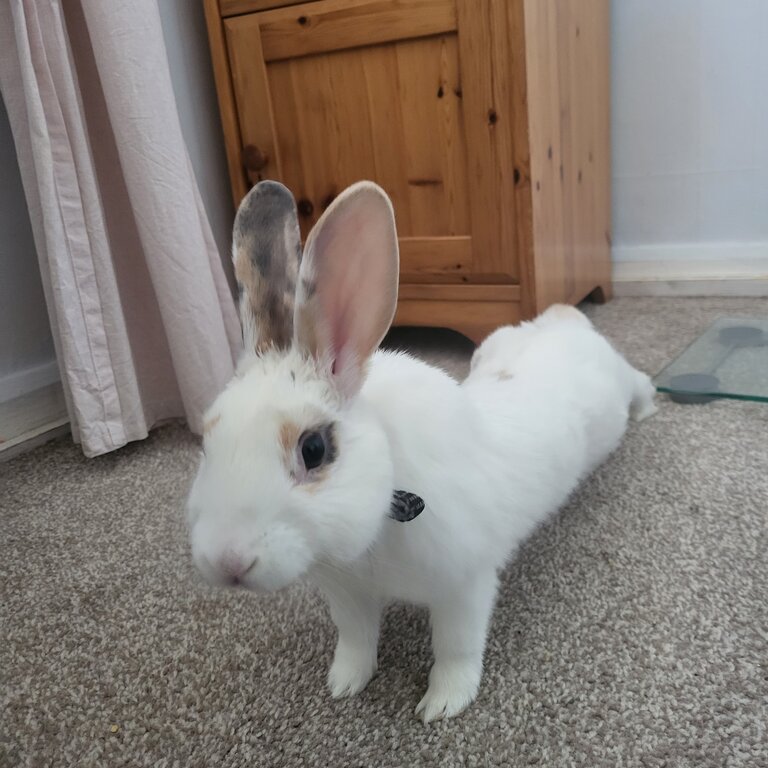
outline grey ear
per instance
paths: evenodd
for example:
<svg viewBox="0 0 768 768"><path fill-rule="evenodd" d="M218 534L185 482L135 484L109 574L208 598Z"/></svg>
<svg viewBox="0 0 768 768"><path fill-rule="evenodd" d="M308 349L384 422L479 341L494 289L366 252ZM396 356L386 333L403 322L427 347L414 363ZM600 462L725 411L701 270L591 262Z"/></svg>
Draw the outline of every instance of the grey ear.
<svg viewBox="0 0 768 768"><path fill-rule="evenodd" d="M245 347L260 353L271 347L286 349L292 344L296 284L301 257L301 244L296 205L292 194L286 187L276 181L261 181L242 200L235 219L233 235L233 260L240 293L240 313Z"/></svg>

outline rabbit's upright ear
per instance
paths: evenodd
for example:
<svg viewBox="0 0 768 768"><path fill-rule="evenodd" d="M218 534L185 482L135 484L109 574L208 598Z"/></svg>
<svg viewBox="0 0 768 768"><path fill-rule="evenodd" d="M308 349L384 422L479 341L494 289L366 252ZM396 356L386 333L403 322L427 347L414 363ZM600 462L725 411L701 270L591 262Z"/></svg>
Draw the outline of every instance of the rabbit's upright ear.
<svg viewBox="0 0 768 768"><path fill-rule="evenodd" d="M240 292L240 313L245 348L261 353L269 347L286 350L292 343L296 284L301 256L300 234L295 202L291 192L279 182L263 181L255 186L241 202L235 219L233 235L233 256L236 276Z"/></svg>
<svg viewBox="0 0 768 768"><path fill-rule="evenodd" d="M295 332L298 345L329 369L339 391L346 398L354 396L363 382L366 364L389 328L396 308L399 267L398 243L392 206L385 192L372 182L360 182L346 189L324 213L311 232L306 244L297 293Z"/></svg>

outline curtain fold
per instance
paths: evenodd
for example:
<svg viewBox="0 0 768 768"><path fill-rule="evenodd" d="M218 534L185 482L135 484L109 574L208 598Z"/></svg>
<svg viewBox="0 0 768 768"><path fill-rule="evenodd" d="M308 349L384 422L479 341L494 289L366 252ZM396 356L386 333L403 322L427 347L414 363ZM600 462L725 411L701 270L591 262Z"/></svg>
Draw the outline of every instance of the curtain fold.
<svg viewBox="0 0 768 768"><path fill-rule="evenodd" d="M99 455L145 436L153 425L167 418L185 417L193 431L201 431L204 410L233 373L233 360L241 341L237 316L184 144L169 73L156 0L136 0L115 4L91 0L40 3L33 0L8 0L0 5L0 85L14 134L73 431L87 456Z"/></svg>

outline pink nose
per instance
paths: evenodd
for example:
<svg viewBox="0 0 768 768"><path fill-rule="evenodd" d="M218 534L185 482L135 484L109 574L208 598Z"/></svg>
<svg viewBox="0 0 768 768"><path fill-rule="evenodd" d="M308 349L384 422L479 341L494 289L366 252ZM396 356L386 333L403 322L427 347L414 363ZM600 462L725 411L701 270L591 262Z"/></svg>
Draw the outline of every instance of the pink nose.
<svg viewBox="0 0 768 768"><path fill-rule="evenodd" d="M245 574L249 571L256 565L258 558L252 558L244 557L235 553L229 552L221 557L219 564L219 568L229 583L236 585L240 583Z"/></svg>

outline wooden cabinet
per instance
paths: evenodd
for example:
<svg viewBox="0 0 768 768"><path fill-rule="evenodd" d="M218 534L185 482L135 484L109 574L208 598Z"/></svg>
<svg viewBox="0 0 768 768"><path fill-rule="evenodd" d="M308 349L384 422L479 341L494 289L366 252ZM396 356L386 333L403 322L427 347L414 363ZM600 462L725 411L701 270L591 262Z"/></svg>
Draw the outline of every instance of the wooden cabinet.
<svg viewBox="0 0 768 768"><path fill-rule="evenodd" d="M393 200L400 239L401 287L396 323L452 327L478 341L497 326L532 316L555 301L577 302L592 292L605 299L610 288L608 66L608 0L319 0L298 4L289 0L204 0L234 199L237 204L251 184L265 177L280 180L296 194L303 235L346 185L366 177L382 184Z"/></svg>

